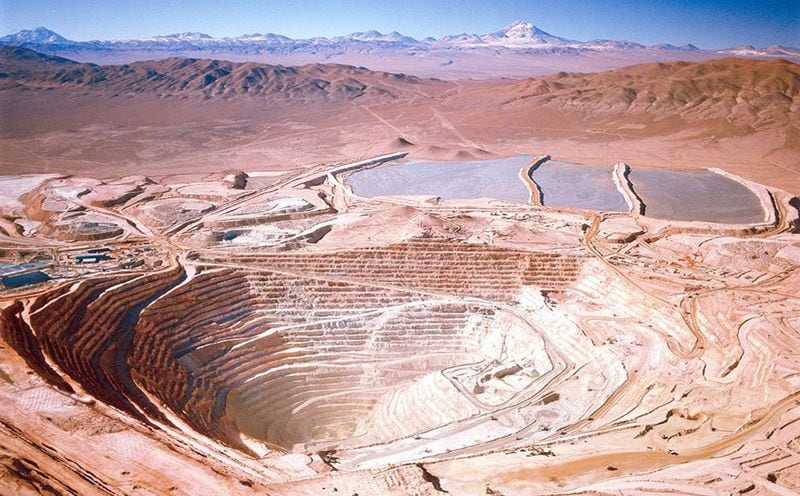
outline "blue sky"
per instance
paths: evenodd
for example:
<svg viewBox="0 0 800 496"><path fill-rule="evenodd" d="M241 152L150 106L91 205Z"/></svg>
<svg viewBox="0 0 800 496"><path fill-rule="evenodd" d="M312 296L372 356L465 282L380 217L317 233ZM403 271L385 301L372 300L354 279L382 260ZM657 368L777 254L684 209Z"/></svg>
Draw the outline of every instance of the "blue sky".
<svg viewBox="0 0 800 496"><path fill-rule="evenodd" d="M777 44L800 46L800 0L760 1L718 0L639 0L520 0L500 2L468 0L206 0L100 0L82 1L60 0L0 0L0 35L38 26L45 26L71 39L119 39L198 30L217 37L259 32L272 32L294 37L333 36L371 29L387 32L394 30L418 38L465 32L480 34L497 30L517 19L528 20L554 35L581 40L600 38L636 41L643 43L694 43L703 48L719 48L747 44L762 46Z"/></svg>

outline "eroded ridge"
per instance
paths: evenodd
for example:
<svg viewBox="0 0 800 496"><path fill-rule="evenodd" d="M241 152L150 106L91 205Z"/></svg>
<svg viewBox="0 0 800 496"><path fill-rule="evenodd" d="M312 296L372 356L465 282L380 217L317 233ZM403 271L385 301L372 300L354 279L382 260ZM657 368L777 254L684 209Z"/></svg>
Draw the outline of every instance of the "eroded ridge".
<svg viewBox="0 0 800 496"><path fill-rule="evenodd" d="M45 271L51 278L4 289L0 313L2 370L0 440L19 454L0 459L5 480L38 488L44 484L81 494L113 492L115 487L165 492L159 481L175 481L175 491L200 479L211 493L328 494L472 494L645 493L714 494L797 490L800 459L800 361L793 350L800 346L800 253L797 200L782 191L764 189L761 199L775 211L764 223L741 225L659 220L631 212L601 212L479 200L457 202L415 198L358 198L335 175L403 156L399 155L312 169L250 190L239 173L174 187L139 178L112 184L51 176L16 180L33 191L5 210L1 236L4 278ZM122 229L97 246L52 227L100 212ZM89 457L114 455L105 466L89 472ZM138 456L145 448L155 462Z"/></svg>

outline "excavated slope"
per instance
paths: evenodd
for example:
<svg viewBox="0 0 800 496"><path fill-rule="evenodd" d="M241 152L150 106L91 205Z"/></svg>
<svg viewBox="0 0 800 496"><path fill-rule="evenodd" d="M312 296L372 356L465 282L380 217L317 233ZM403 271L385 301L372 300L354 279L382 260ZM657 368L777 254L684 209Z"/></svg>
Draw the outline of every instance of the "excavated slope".
<svg viewBox="0 0 800 496"><path fill-rule="evenodd" d="M441 371L465 364L496 360L496 344L508 340L533 343L525 324L493 303L516 299L523 285L535 283L557 290L577 279L581 260L572 256L529 253L435 239L422 239L385 248L316 255L273 255L251 260L254 269L246 270L219 265L177 266L145 275L100 276L65 285L39 297L29 310L29 327L24 321L19 305L3 312L10 343L25 353L32 367L68 393L73 391L37 352L39 348L55 361L55 366L91 395L143 421L170 422L163 406L201 433L239 449L250 450L253 439L283 451L318 443L355 439L358 445L390 441L473 416L478 410L452 387ZM521 347L519 360L537 354ZM267 261L271 269L256 268ZM474 296L466 300L451 295Z"/></svg>

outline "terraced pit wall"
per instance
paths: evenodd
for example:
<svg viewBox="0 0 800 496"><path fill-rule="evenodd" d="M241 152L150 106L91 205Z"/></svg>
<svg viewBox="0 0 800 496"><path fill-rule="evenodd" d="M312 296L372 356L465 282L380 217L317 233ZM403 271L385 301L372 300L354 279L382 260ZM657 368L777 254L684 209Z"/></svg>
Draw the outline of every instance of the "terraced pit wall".
<svg viewBox="0 0 800 496"><path fill-rule="evenodd" d="M477 244L459 243L441 238L417 238L407 242L386 246L342 251L328 254L302 254L280 253L244 255L227 255L223 258L210 253L205 255L210 262L225 263L231 261L330 277L384 284L412 289L458 295L479 297L495 301L514 301L522 285L533 285L546 290L562 290L577 279L586 253L560 254L541 252L518 251Z"/></svg>
<svg viewBox="0 0 800 496"><path fill-rule="evenodd" d="M330 254L300 255L280 254L245 257L252 266L242 268L207 265L175 266L157 273L102 276L63 285L26 303L6 308L2 314L3 333L26 360L49 381L67 393L77 392L70 384L141 421L167 424L175 414L199 433L243 451L252 451L251 438L271 449L292 450L299 445L356 438L368 442L382 442L471 416L475 409L451 387L440 371L454 366L487 360L484 349L488 333L507 332L507 325L492 324L500 316L494 302L516 301L524 285L561 290L578 279L581 256L521 252L431 238L398 245ZM388 400L407 405L391 425L372 413ZM431 409L414 398L439 398L436 403L450 407ZM309 275L292 275L291 270L305 270Z"/></svg>

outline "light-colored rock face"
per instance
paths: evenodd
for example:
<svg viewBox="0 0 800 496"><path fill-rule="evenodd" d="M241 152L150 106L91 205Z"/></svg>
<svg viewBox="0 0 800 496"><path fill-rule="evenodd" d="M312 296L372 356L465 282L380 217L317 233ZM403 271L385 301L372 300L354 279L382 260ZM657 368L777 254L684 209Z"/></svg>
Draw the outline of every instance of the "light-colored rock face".
<svg viewBox="0 0 800 496"><path fill-rule="evenodd" d="M199 480L210 494L437 494L517 494L663 492L690 493L701 486L708 494L797 489L800 360L793 351L800 343L800 237L794 230L798 213L787 193L740 182L771 202L769 222L734 224L670 221L630 212L550 208L553 184L544 189L544 206L532 205L536 176L528 157L513 165L519 185L529 193L516 203L482 199L440 201L418 196L360 197L347 184L348 179L401 154L329 168L313 167L259 189L241 189L221 175L165 184L139 177L110 182L46 176L5 180L27 190L7 196L0 241L3 283L0 311L0 441L12 454L0 458L0 488L14 494L47 484L62 491L97 495L107 488L189 493ZM603 167L602 186L627 199L644 193L632 190L620 168ZM14 289L6 277L35 270L46 271L53 280Z"/></svg>

